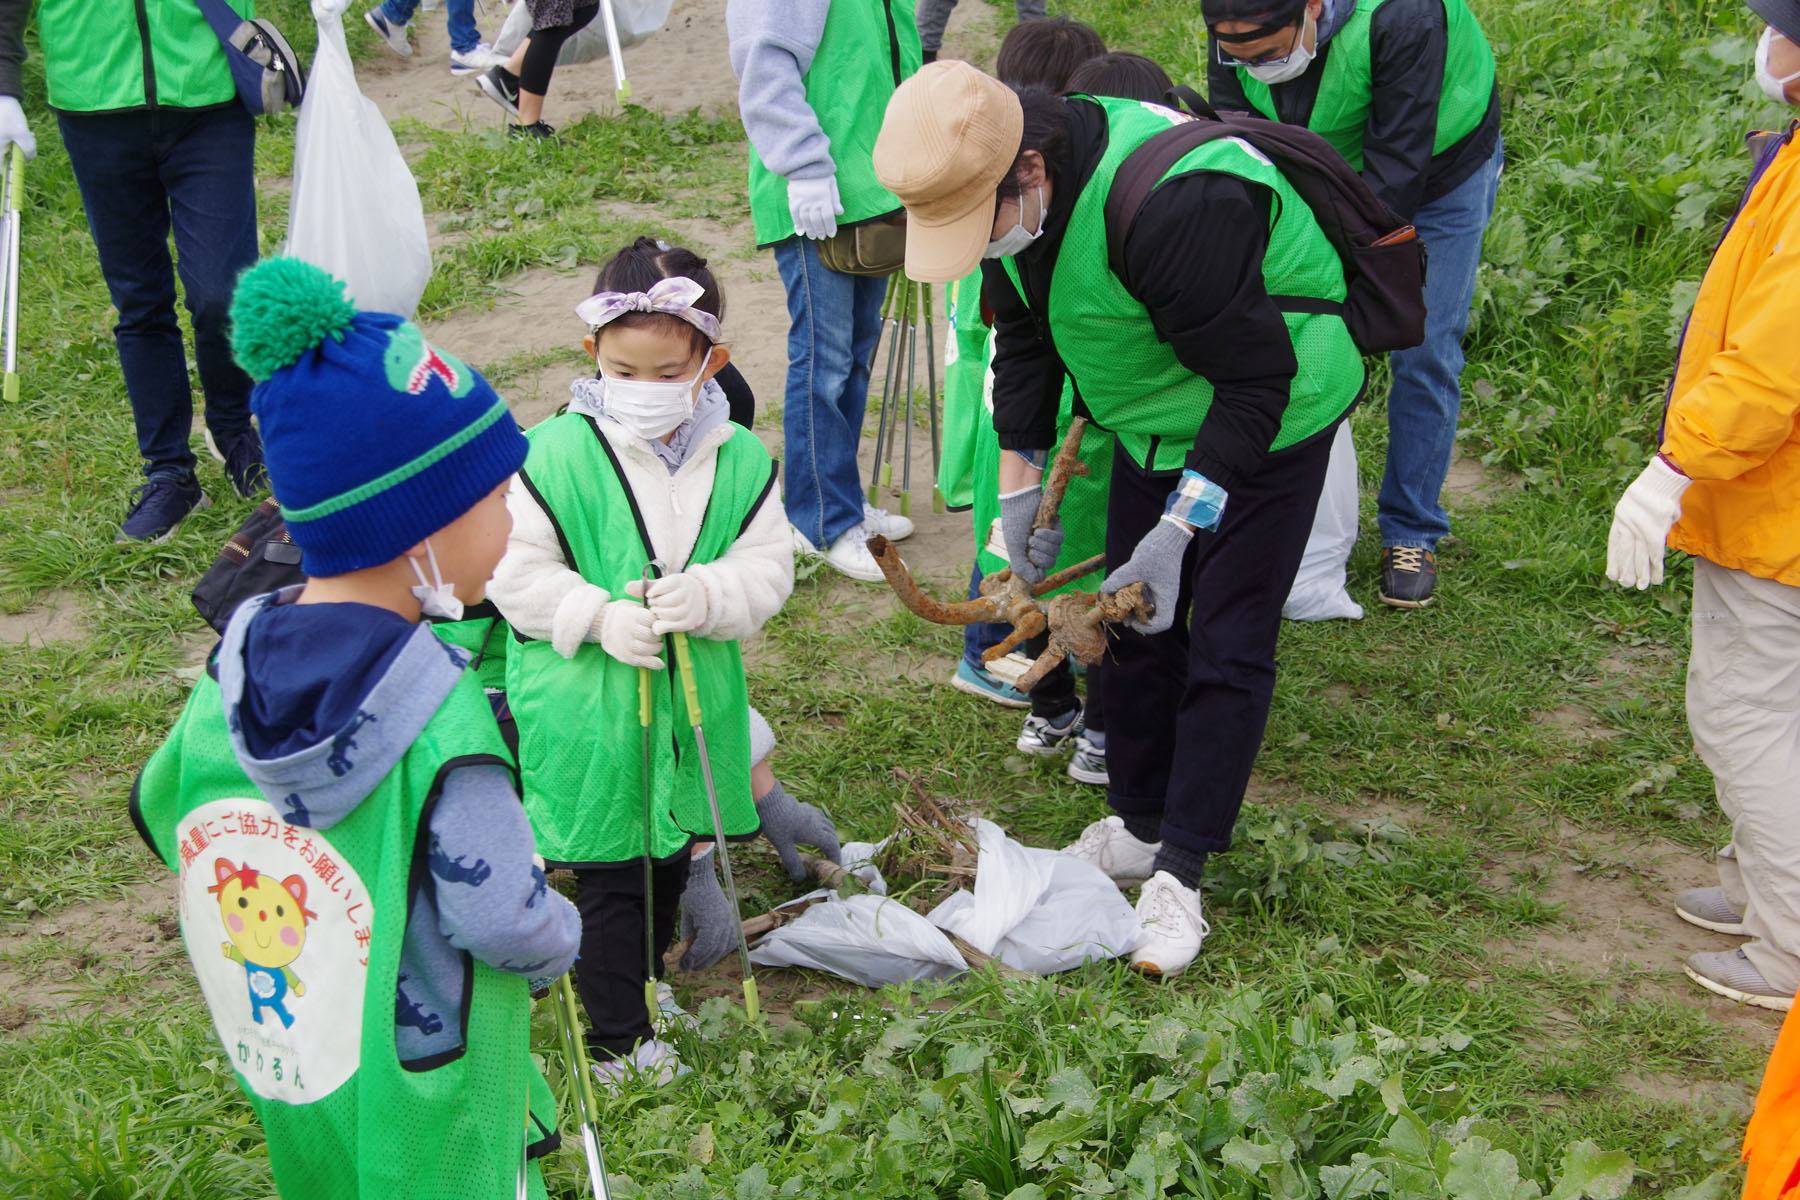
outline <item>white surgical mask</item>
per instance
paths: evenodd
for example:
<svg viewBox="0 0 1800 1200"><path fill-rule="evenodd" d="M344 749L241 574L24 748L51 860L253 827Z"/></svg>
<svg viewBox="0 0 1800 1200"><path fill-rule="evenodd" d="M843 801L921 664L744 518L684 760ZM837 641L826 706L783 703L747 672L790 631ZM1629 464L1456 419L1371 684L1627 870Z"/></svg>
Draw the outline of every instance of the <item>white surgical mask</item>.
<svg viewBox="0 0 1800 1200"><path fill-rule="evenodd" d="M1314 59L1316 52L1316 25L1309 11L1304 17L1300 35L1292 52L1284 59L1264 64L1248 65L1247 69L1251 76L1263 83L1271 85L1292 80L1304 73ZM1309 50L1306 44L1308 27L1312 28L1315 47Z"/></svg>
<svg viewBox="0 0 1800 1200"><path fill-rule="evenodd" d="M1773 36L1779 36L1772 26L1766 26L1760 38L1755 53L1755 78L1762 91L1774 101L1785 104L1790 103L1786 97L1786 86L1800 77L1800 71L1780 78L1772 75L1769 68L1769 56Z"/></svg>
<svg viewBox="0 0 1800 1200"><path fill-rule="evenodd" d="M408 556L408 561L420 582L410 590L420 601L422 616L454 621L462 620L465 605L455 595L454 586L442 578L431 543L428 538L425 543L432 582L427 582L416 558Z"/></svg>
<svg viewBox="0 0 1800 1200"><path fill-rule="evenodd" d="M633 435L648 440L658 439L670 433L691 417L695 408L695 393L700 373L688 381L667 381L620 379L607 374L602 366L601 375L604 387L604 405L606 413Z"/></svg>
<svg viewBox="0 0 1800 1200"><path fill-rule="evenodd" d="M1038 186L1036 193L1040 210L1037 230L1033 232L1025 229L1022 222L1023 212L1022 198L1015 225L999 238L988 243L983 256L990 259L1009 257L1021 252L1043 235L1048 213L1042 197L1042 189Z"/></svg>

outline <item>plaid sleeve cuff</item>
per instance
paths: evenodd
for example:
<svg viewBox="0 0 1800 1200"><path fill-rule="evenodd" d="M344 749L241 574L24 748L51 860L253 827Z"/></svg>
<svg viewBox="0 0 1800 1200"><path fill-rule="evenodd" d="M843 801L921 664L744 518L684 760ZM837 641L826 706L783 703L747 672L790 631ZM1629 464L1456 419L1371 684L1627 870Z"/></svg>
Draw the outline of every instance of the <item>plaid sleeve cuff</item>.
<svg viewBox="0 0 1800 1200"><path fill-rule="evenodd" d="M1196 471L1190 469L1184 471L1177 488L1171 492L1165 506L1164 518L1172 518L1192 527L1213 530L1218 527L1227 498L1225 490Z"/></svg>

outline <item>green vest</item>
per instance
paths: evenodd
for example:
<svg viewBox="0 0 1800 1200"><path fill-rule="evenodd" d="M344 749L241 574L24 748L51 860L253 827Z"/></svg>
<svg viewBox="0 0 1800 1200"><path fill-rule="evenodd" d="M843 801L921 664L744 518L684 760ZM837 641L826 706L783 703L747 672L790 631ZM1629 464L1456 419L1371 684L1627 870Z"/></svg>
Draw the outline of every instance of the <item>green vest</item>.
<svg viewBox="0 0 1800 1200"><path fill-rule="evenodd" d="M265 1130L275 1184L283 1195L316 1197L425 1196L444 1198L511 1196L528 1123L536 1142L554 1129L554 1106L528 1051L530 1005L526 981L470 959L463 1050L441 1061L400 1065L394 1036L399 964L420 837L447 771L460 765L510 764L480 686L466 672L399 763L351 814L325 832L284 822L240 768L231 747L218 683L203 675L166 742L148 762L133 793L133 813L147 842L178 875L183 939L226 1055Z"/></svg>
<svg viewBox="0 0 1800 1200"><path fill-rule="evenodd" d="M942 403L942 444L937 486L948 508L956 512L970 507L974 497L974 462L982 425L992 425L984 403L987 377L989 330L981 318L982 272L979 267L968 276L945 286L946 306L950 335L945 345Z"/></svg>
<svg viewBox="0 0 1800 1200"><path fill-rule="evenodd" d="M1073 333L1056 341L1057 351L1096 422L1112 432L1138 466L1154 471L1179 470L1209 409L1214 385L1185 367L1156 335L1149 313L1109 268L1104 208L1108 192L1123 158L1176 119L1168 109L1135 101L1087 97L1105 109L1109 127L1108 144L1087 185L1075 199L1050 283L1047 318L1051 329ZM1163 178L1204 170L1236 175L1276 193L1262 275L1268 294L1342 302L1346 293L1340 257L1305 203L1270 161L1235 137L1203 143L1178 161ZM1270 450L1287 448L1329 427L1353 404L1365 381L1362 358L1340 316L1289 312L1283 314L1298 365L1282 420ZM1026 297L1014 260L1002 260L1021 297Z"/></svg>
<svg viewBox="0 0 1800 1200"><path fill-rule="evenodd" d="M1307 127L1325 138L1359 172L1364 166L1364 141L1373 93L1371 30L1373 13L1385 0L1357 0L1357 8L1328 41L1322 67L1316 64L1308 70L1324 70ZM1447 19L1448 44L1432 154L1441 154L1477 128L1489 110L1495 79L1493 53L1475 17L1463 0L1443 0ZM1239 66L1237 74L1246 98L1258 112L1270 119L1278 119L1270 86Z"/></svg>
<svg viewBox="0 0 1800 1200"><path fill-rule="evenodd" d="M594 642L583 642L572 658L563 658L548 641L518 638L508 652L506 680L509 703L518 725L524 799L542 855L554 865L609 865L636 861L644 852L643 731L639 718L639 669L617 661ZM591 417L565 412L530 429L531 450L520 478L555 526L570 568L614 597L626 598L625 583L641 579L646 563L657 557L608 444ZM665 639L663 671L652 673L650 854L660 861L686 852L693 840L715 836L707 796L670 639ZM738 644L689 636L712 772L727 837L753 837L760 827L750 792L749 704ZM774 465L759 439L737 426L718 452L712 495L689 563L712 563L726 554L774 486Z"/></svg>
<svg viewBox="0 0 1800 1200"><path fill-rule="evenodd" d="M1112 434L1090 423L1082 438L1078 457L1089 468L1086 475L1074 475L1068 483L1059 512L1065 537L1054 568L1058 571L1105 552L1108 501L1115 440ZM999 514L999 465L1002 452L993 424L990 395L977 436L973 511L977 562L984 575L993 574L1010 565L990 547L1003 545L1003 539L994 537L994 523ZM1074 388L1065 378L1059 405L1056 442L1059 447L1073 418ZM1102 567L1052 593L1096 590L1105 573Z"/></svg>
<svg viewBox="0 0 1800 1200"><path fill-rule="evenodd" d="M871 156L889 101L899 83L919 69L922 55L912 0L831 0L821 38L803 81L807 101L827 137L843 212L837 219L841 227L896 213L902 204L877 181ZM752 144L749 159L749 195L757 244L766 247L794 236L786 179L765 167Z"/></svg>
<svg viewBox="0 0 1800 1200"><path fill-rule="evenodd" d="M65 112L99 112L161 106L199 108L235 101L237 95L224 52L194 0L41 0L38 9L39 41L44 57L49 105ZM242 17L254 17L254 0L227 0Z"/></svg>
<svg viewBox="0 0 1800 1200"><path fill-rule="evenodd" d="M480 603L467 608L462 619L457 621L433 621L433 631L440 639L465 651L470 657L469 667L485 690L504 691L507 648L510 639L510 628L490 599Z"/></svg>

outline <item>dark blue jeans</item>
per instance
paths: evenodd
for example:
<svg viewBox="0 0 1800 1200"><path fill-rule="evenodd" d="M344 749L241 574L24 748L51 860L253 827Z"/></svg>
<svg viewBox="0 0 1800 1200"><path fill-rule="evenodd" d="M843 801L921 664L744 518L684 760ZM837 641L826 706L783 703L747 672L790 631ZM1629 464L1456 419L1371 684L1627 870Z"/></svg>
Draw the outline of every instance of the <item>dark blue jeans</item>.
<svg viewBox="0 0 1800 1200"><path fill-rule="evenodd" d="M232 357L229 336L229 307L238 275L259 257L253 169L254 122L246 110L235 104L208 110L163 109L94 115L58 113L59 128L74 170L110 297L120 316L114 333L147 477L186 476L196 463L189 445L193 411L186 356L175 310L177 269L195 333L195 354L209 429L219 435L247 430L252 382ZM172 263L167 244L173 230L177 259Z"/></svg>
<svg viewBox="0 0 1800 1200"><path fill-rule="evenodd" d="M796 236L776 244L772 250L786 291L791 324L788 340L789 364L784 401L783 499L789 521L823 552L842 535L864 520L862 487L857 459L870 379L869 364L882 330L881 310L888 283L887 278L844 274L827 269L820 260L816 242Z"/></svg>
<svg viewBox="0 0 1800 1200"><path fill-rule="evenodd" d="M1424 295L1427 310L1425 340L1420 346L1389 355L1392 382L1388 398L1389 446L1378 502L1378 522L1382 546L1432 549L1450 527L1439 497L1453 453L1460 407L1460 376L1464 363L1462 340L1466 332L1480 263L1483 236L1495 205L1504 152L1498 145L1489 161L1452 191L1420 208L1413 222L1430 255Z"/></svg>
<svg viewBox="0 0 1800 1200"><path fill-rule="evenodd" d="M447 29L453 51L466 52L474 49L481 43L480 32L474 16L474 0L446 0ZM384 17L394 26L403 27L411 21L419 5L419 0L386 0L379 7Z"/></svg>

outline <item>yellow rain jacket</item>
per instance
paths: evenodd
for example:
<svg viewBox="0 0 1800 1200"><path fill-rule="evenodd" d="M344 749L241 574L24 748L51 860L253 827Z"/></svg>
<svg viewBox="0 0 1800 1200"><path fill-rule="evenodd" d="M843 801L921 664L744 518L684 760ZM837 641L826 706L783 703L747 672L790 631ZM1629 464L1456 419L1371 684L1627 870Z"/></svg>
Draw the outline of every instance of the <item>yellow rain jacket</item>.
<svg viewBox="0 0 1800 1200"><path fill-rule="evenodd" d="M1800 147L1794 124L1782 135L1754 181L1707 268L1684 338L1664 423L1662 453L1695 482L1682 498L1682 515L1668 538L1671 547L1756 576L1800 586Z"/></svg>

